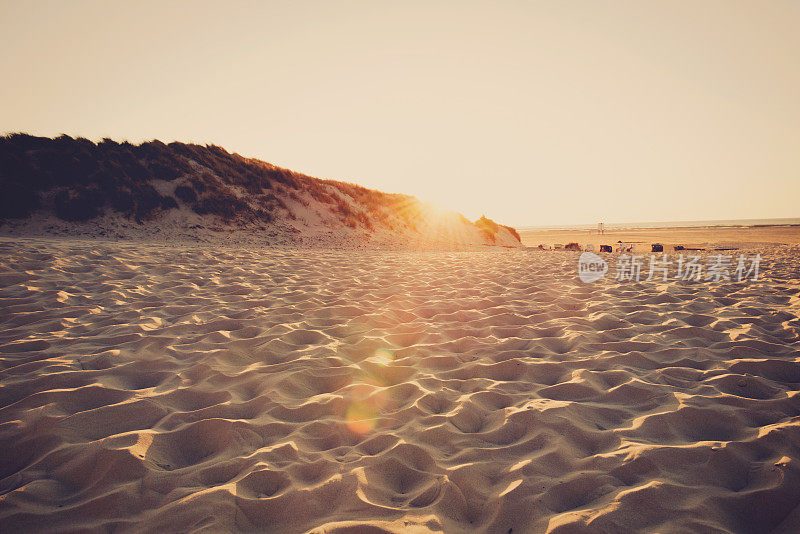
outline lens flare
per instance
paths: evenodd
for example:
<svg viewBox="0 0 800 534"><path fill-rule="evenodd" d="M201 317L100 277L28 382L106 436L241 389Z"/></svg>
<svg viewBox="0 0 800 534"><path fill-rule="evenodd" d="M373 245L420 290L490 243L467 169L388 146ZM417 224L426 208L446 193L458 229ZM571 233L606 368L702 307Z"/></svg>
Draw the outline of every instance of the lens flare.
<svg viewBox="0 0 800 534"><path fill-rule="evenodd" d="M371 360L379 364L388 365L394 362L394 355L392 351L384 348L381 348L376 350Z"/></svg>
<svg viewBox="0 0 800 534"><path fill-rule="evenodd" d="M388 402L388 391L382 384L365 376L368 381L362 381L351 384L343 394L348 403L343 415L345 425L351 432L362 435L369 433L381 425L381 412Z"/></svg>
<svg viewBox="0 0 800 534"><path fill-rule="evenodd" d="M368 433L375 429L378 414L376 409L369 403L361 401L354 401L348 408L346 414L346 422L347 426L352 432L363 435Z"/></svg>

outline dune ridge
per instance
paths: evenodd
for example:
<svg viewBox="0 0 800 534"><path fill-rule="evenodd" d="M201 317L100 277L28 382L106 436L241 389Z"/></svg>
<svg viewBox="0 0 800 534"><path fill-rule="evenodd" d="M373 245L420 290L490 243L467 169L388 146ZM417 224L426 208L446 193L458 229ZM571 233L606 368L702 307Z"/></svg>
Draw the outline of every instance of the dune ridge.
<svg viewBox="0 0 800 534"><path fill-rule="evenodd" d="M98 143L65 135L53 139L17 133L0 137L0 235L25 236L57 235L167 242L190 242L319 246L390 246L395 248L500 246L520 247L520 237L516 230L483 217L473 222L457 212L441 209L408 195L381 192L343 181L323 180L230 152L218 146L148 141L137 145L105 139Z"/></svg>
<svg viewBox="0 0 800 534"><path fill-rule="evenodd" d="M316 251L264 248L165 246L66 239L4 240L0 240L0 445L0 522L10 532L52 532L68 530L160 531L601 533L606 532L794 532L800 523L800 283L800 256L796 247L763 248L763 280L743 283L639 282L581 284L574 271L578 253L499 249L491 252Z"/></svg>

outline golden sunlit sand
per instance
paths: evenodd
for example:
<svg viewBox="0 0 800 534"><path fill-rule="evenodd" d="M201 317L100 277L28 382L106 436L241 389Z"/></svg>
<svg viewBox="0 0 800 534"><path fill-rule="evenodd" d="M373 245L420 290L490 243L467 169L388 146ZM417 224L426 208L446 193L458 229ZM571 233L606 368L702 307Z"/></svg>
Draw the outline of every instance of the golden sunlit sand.
<svg viewBox="0 0 800 534"><path fill-rule="evenodd" d="M0 241L0 325L0 525L7 532L121 531L382 532L508 532L599 533L622 532L795 532L800 520L800 336L800 250L796 247L757 245L746 250L763 256L761 279L755 282L579 282L575 271L579 253L517 249L460 252L346 251L194 246L43 238Z"/></svg>

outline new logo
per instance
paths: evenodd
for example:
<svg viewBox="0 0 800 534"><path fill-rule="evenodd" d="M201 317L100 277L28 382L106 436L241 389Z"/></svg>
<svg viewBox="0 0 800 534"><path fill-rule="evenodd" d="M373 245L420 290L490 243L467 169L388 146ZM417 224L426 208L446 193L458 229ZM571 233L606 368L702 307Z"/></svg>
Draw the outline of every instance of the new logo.
<svg viewBox="0 0 800 534"><path fill-rule="evenodd" d="M578 263L578 274L581 281L585 283L590 283L598 280L604 277L608 270L608 264L603 258L598 255L591 252L583 252L580 257Z"/></svg>

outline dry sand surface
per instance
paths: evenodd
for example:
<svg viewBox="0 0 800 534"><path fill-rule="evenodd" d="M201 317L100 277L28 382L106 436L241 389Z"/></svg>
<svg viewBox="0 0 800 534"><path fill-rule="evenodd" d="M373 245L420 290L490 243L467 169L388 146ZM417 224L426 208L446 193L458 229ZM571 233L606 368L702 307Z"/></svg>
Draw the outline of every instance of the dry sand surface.
<svg viewBox="0 0 800 534"><path fill-rule="evenodd" d="M791 533L800 530L800 250L796 247L762 247L762 280L741 282L580 282L575 274L578 253L504 249L479 252L342 251L170 246L61 239L1 240L0 247L0 529L8 532L99 531L435 532L560 533L681 532Z"/></svg>
<svg viewBox="0 0 800 534"><path fill-rule="evenodd" d="M800 226L724 227L708 227L658 228L624 229L607 229L603 235L598 234L597 230L523 230L519 232L524 246L535 247L541 244L548 244L576 242L580 244L591 243L598 249L600 244L608 244L612 245L618 241L634 244L638 252L645 251L649 252L651 243L661 243L667 246L664 250L671 250L675 244L697 247L720 246L747 247L759 244L800 244Z"/></svg>

